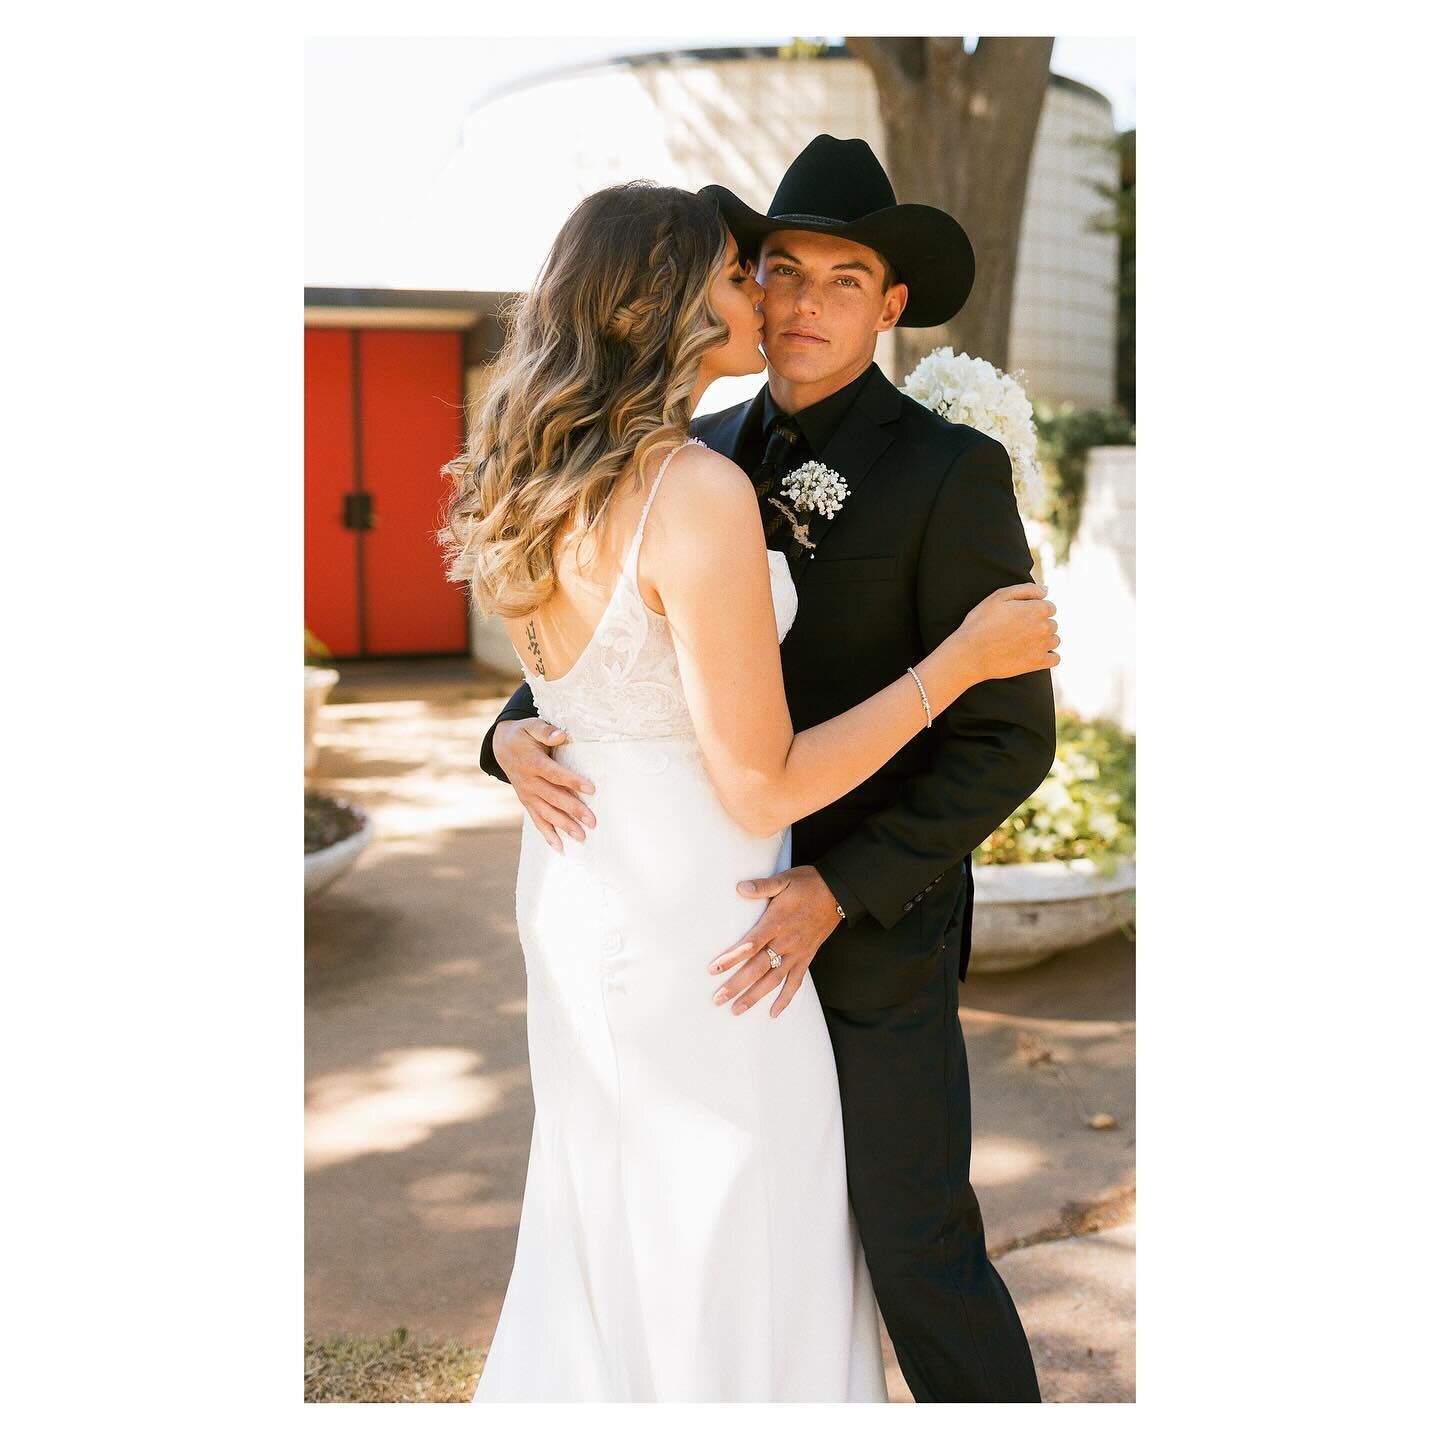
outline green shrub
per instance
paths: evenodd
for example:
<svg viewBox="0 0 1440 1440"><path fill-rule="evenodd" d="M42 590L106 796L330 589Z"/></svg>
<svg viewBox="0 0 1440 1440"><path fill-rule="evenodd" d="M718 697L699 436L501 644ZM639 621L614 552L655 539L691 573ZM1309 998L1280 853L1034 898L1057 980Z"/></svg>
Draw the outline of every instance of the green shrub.
<svg viewBox="0 0 1440 1440"><path fill-rule="evenodd" d="M1068 401L1057 406L1040 403L1033 408L1038 442L1038 454L1048 493L1048 522L1052 525L1057 561L1064 561L1079 525L1083 509L1087 458L1092 446L1135 444L1135 426L1119 408L1078 408Z"/></svg>
<svg viewBox="0 0 1440 1440"><path fill-rule="evenodd" d="M1135 851L1135 738L1104 719L1086 721L1066 711L1057 716L1057 751L1050 773L1033 795L980 846L977 863L1010 864L1049 860L1092 859L1103 874L1113 873L1120 858Z"/></svg>

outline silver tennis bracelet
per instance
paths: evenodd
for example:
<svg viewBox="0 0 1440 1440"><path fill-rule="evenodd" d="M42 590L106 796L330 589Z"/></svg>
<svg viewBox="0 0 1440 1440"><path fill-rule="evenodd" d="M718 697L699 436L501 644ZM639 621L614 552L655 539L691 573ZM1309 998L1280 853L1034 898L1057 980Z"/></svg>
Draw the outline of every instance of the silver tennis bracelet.
<svg viewBox="0 0 1440 1440"><path fill-rule="evenodd" d="M907 671L914 679L919 691L926 715L926 728L931 728L933 718L930 703L923 684L914 667L907 667Z"/></svg>

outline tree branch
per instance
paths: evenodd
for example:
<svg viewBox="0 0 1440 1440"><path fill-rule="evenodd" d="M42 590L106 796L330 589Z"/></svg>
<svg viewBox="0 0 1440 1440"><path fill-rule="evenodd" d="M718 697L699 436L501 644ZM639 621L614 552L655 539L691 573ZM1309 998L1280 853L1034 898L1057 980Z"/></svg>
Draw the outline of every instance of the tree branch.
<svg viewBox="0 0 1440 1440"><path fill-rule="evenodd" d="M978 37L976 48L970 58L979 71L1000 78L1011 73L1022 74L1030 72L1033 67L1042 66L1047 77L1054 44L1054 37L1000 37Z"/></svg>
<svg viewBox="0 0 1440 1440"><path fill-rule="evenodd" d="M928 50L929 61L932 68L938 70L946 70L958 73L962 69L969 57L965 50L963 37L929 37L924 42Z"/></svg>
<svg viewBox="0 0 1440 1440"><path fill-rule="evenodd" d="M884 83L909 85L921 78L925 71L925 39L917 37L847 37L845 43L850 52L871 68L879 82Z"/></svg>

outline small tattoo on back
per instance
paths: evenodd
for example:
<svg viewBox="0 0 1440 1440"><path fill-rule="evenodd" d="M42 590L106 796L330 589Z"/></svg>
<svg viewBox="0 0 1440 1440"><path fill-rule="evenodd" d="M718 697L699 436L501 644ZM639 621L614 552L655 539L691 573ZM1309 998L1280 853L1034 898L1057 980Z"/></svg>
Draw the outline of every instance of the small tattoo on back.
<svg viewBox="0 0 1440 1440"><path fill-rule="evenodd" d="M535 673L543 677L546 673L544 663L541 656L533 620L527 623L526 632L529 650L535 662Z"/></svg>

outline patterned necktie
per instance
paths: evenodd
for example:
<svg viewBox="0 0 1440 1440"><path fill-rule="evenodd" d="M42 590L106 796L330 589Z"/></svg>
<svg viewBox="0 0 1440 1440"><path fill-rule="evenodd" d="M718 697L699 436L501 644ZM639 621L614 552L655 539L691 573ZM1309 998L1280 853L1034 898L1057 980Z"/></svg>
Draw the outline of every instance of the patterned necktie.
<svg viewBox="0 0 1440 1440"><path fill-rule="evenodd" d="M763 458L751 478L762 513L766 540L768 548L785 548L774 543L784 527L788 536L788 521L776 506L766 503L768 496L776 492L781 478L793 468L804 440L790 417L779 414L771 425Z"/></svg>

